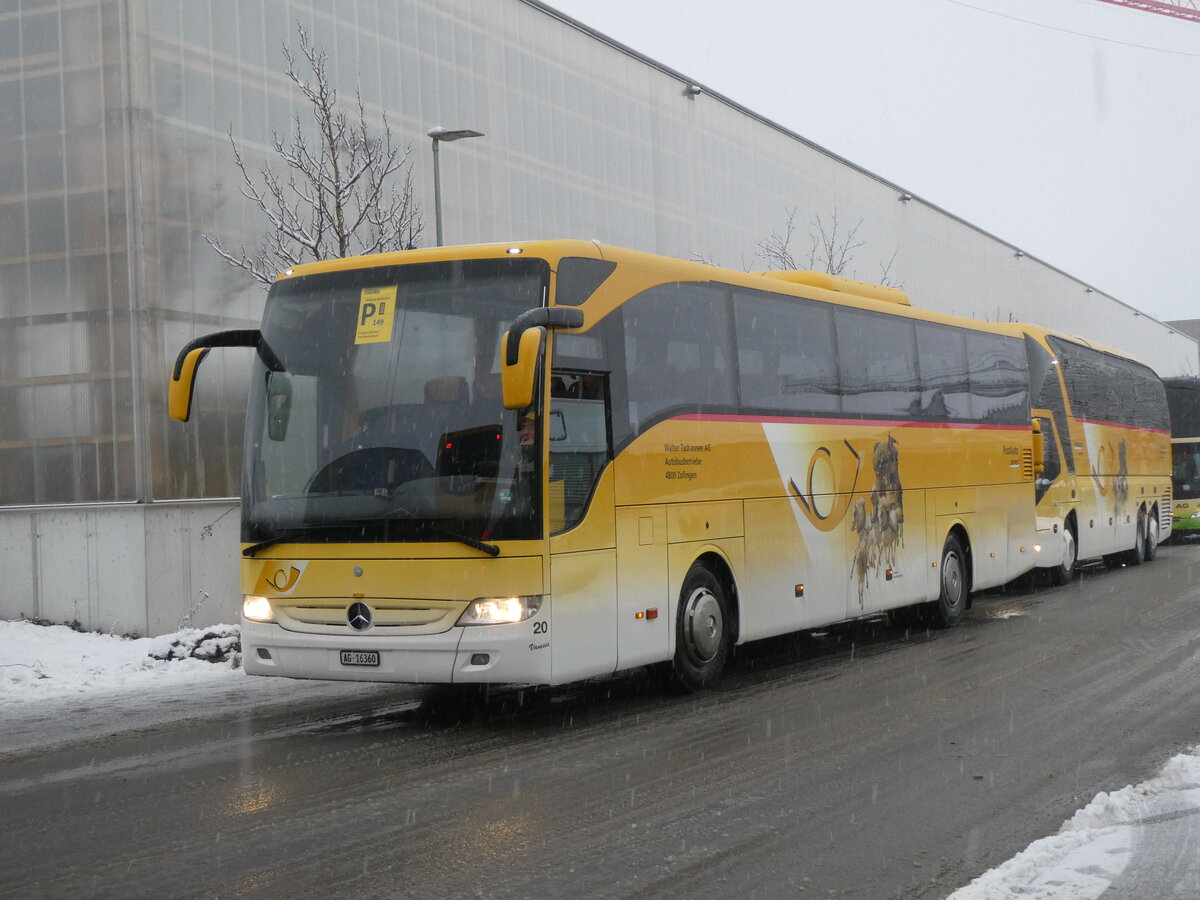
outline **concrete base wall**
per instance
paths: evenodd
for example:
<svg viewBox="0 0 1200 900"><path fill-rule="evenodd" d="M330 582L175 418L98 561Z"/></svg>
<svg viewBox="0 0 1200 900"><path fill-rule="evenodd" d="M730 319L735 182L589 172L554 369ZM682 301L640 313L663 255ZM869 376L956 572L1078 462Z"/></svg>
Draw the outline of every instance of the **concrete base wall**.
<svg viewBox="0 0 1200 900"><path fill-rule="evenodd" d="M238 622L241 600L238 569L240 510L237 500L15 508L0 510L0 619L41 618L57 623L76 620L87 630L155 636L185 628Z"/></svg>

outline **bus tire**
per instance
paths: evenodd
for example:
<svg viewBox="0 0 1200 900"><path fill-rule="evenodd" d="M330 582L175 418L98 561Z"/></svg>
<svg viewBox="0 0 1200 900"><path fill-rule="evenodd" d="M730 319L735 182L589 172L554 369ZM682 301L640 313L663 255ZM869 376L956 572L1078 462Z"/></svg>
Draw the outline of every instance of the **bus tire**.
<svg viewBox="0 0 1200 900"><path fill-rule="evenodd" d="M1157 507L1146 516L1145 558L1148 563L1156 559L1158 546L1160 542L1159 537L1159 519Z"/></svg>
<svg viewBox="0 0 1200 900"><path fill-rule="evenodd" d="M1066 585L1075 579L1078 550L1073 520L1067 520L1063 526L1062 538L1064 543L1064 558L1062 563L1050 569L1049 573L1052 583L1059 586Z"/></svg>
<svg viewBox="0 0 1200 900"><path fill-rule="evenodd" d="M719 677L729 656L732 631L732 623L725 589L718 577L703 562L695 562L687 573L682 586L677 618L676 647L672 665L673 680L680 687L689 692L701 691L711 686Z"/></svg>
<svg viewBox="0 0 1200 900"><path fill-rule="evenodd" d="M1140 565L1146 561L1146 541L1147 531L1145 507L1139 507L1137 515L1135 530L1135 540L1134 547L1125 553L1124 560L1127 565L1134 566Z"/></svg>
<svg viewBox="0 0 1200 900"><path fill-rule="evenodd" d="M965 610L970 590L969 566L963 544L959 536L952 532L947 536L941 555L938 599L932 606L932 623L934 627L945 628L953 627L959 623Z"/></svg>

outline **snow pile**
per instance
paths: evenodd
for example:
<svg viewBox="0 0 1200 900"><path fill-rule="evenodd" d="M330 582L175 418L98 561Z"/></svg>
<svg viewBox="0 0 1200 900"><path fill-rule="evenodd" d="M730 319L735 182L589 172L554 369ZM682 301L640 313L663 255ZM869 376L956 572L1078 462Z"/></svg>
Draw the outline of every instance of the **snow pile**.
<svg viewBox="0 0 1200 900"><path fill-rule="evenodd" d="M211 663L231 663L234 668L239 667L241 658L240 627L231 625L218 625L208 629L189 629L156 639L149 652L153 659L165 661L196 659Z"/></svg>
<svg viewBox="0 0 1200 900"><path fill-rule="evenodd" d="M1025 900L1096 900L1116 882L1133 861L1139 843L1148 827L1200 811L1200 747L1172 758L1158 775L1143 783L1110 793L1102 792L1061 826L1058 834L1036 841L1021 853L950 896L949 900L1003 900L1010 897Z"/></svg>
<svg viewBox="0 0 1200 900"><path fill-rule="evenodd" d="M80 632L64 625L45 626L28 621L4 621L0 623L0 705L35 704L54 699L128 692L141 693L166 683L230 679L240 662L240 630L235 626L220 626L210 629L191 629L159 638L127 638L114 635Z"/></svg>

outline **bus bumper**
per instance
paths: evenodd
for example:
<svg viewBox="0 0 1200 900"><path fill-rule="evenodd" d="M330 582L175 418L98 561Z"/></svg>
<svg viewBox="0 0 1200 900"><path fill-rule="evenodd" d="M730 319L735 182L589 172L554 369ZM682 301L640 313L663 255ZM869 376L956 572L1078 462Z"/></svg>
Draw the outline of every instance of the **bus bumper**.
<svg viewBox="0 0 1200 900"><path fill-rule="evenodd" d="M289 631L276 624L241 620L243 665L247 674L323 680L440 684L457 683L513 683L548 684L551 680L551 655L548 642L534 624L550 611L544 607L541 614L524 622L510 625L455 627L441 634L404 637L371 635L324 635ZM377 662L369 665L346 664L344 654L355 660Z"/></svg>
<svg viewBox="0 0 1200 900"><path fill-rule="evenodd" d="M1172 523L1172 533L1188 534L1200 531L1200 500L1189 499L1187 500L1176 500L1172 507L1173 518Z"/></svg>
<svg viewBox="0 0 1200 900"><path fill-rule="evenodd" d="M1034 545L1034 565L1039 568L1051 568L1062 564L1066 556L1065 525L1061 528L1047 529L1038 529L1036 533L1036 541Z"/></svg>

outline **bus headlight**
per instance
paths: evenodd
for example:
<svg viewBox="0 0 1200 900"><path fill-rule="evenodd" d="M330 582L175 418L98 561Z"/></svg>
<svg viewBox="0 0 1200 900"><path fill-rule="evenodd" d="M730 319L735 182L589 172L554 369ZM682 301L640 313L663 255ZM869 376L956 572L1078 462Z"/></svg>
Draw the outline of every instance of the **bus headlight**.
<svg viewBox="0 0 1200 900"><path fill-rule="evenodd" d="M270 602L266 597L255 595L244 595L243 604L243 617L248 620L260 622L268 622L273 621L274 617Z"/></svg>
<svg viewBox="0 0 1200 900"><path fill-rule="evenodd" d="M488 625L517 623L528 619L539 611L542 601L542 595L478 598L472 601L457 620L457 625Z"/></svg>

